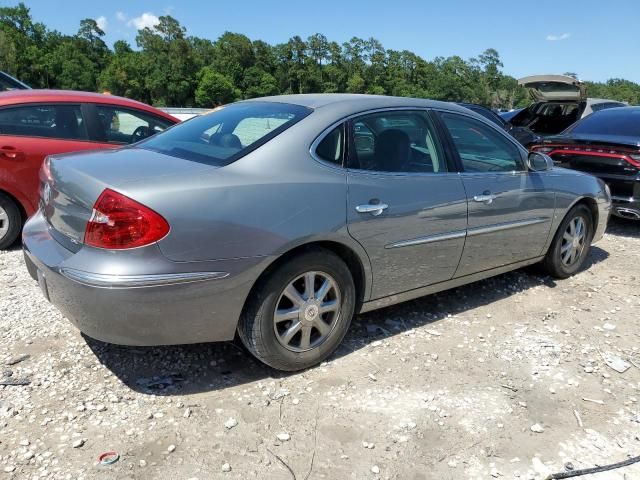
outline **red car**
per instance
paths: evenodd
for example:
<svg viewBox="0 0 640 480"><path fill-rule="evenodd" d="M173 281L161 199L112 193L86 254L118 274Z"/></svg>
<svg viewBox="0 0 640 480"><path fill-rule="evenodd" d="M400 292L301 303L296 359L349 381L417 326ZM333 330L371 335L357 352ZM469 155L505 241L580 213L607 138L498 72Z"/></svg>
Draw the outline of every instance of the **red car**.
<svg viewBox="0 0 640 480"><path fill-rule="evenodd" d="M46 155L102 148L113 148L137 142L165 129L178 122L176 118L143 103L115 96L84 92L47 90L14 90L0 93L0 249L6 248L14 242L20 233L23 222L37 210L39 199L39 170Z"/></svg>

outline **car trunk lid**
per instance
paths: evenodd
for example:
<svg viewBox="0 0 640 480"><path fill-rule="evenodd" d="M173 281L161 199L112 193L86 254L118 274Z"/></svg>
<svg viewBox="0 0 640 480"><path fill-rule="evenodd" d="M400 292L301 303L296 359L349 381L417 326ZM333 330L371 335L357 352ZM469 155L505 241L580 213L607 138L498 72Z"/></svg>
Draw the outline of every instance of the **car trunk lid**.
<svg viewBox="0 0 640 480"><path fill-rule="evenodd" d="M546 138L542 144L535 148L549 154L560 166L566 167L600 176L604 175L635 176L640 172L639 164L640 150L637 139L632 137L613 135L590 135L571 134Z"/></svg>
<svg viewBox="0 0 640 480"><path fill-rule="evenodd" d="M522 78L518 80L518 84L523 86L528 89L531 96L535 101L581 101L586 99L586 86L579 80L573 77L565 75L536 75Z"/></svg>
<svg viewBox="0 0 640 480"><path fill-rule="evenodd" d="M41 206L51 229L64 236L63 242L72 249L74 244L78 248L83 243L86 226L92 214L94 204L103 191L108 188L128 194L135 190L136 195L142 194L145 189L152 188L154 181L162 177L187 174L197 170L210 170L214 167L139 148L124 148L120 149L54 156L50 156L41 171Z"/></svg>

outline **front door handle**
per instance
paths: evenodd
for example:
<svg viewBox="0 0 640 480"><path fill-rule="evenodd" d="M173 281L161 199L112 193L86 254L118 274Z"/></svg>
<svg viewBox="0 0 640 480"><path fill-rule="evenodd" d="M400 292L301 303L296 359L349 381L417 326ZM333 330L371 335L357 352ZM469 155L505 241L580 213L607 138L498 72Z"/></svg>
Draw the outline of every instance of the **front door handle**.
<svg viewBox="0 0 640 480"><path fill-rule="evenodd" d="M358 213L369 213L374 216L377 216L383 213L384 210L388 208L388 205L383 203L371 204L365 204L356 206L355 209Z"/></svg>
<svg viewBox="0 0 640 480"><path fill-rule="evenodd" d="M484 203L488 205L492 203L495 198L498 196L493 194L489 191L485 191L480 195L475 195L473 198L474 201Z"/></svg>
<svg viewBox="0 0 640 480"><path fill-rule="evenodd" d="M0 147L0 155L6 157L4 158L13 159L17 159L21 156L21 152L15 149L15 147L9 146L4 146Z"/></svg>

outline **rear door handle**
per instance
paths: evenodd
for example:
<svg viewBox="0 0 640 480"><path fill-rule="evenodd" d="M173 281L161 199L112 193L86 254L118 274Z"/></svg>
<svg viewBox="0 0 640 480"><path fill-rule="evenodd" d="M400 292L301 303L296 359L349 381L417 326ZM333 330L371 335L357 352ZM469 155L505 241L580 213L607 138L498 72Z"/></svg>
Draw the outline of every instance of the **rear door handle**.
<svg viewBox="0 0 640 480"><path fill-rule="evenodd" d="M377 216L383 213L383 211L387 209L389 205L382 203L376 204L365 204L356 206L355 209L358 213L369 213L374 216Z"/></svg>
<svg viewBox="0 0 640 480"><path fill-rule="evenodd" d="M488 205L492 203L495 198L498 196L490 193L492 192L486 191L482 193L484 194L474 196L473 199L476 202L484 203Z"/></svg>

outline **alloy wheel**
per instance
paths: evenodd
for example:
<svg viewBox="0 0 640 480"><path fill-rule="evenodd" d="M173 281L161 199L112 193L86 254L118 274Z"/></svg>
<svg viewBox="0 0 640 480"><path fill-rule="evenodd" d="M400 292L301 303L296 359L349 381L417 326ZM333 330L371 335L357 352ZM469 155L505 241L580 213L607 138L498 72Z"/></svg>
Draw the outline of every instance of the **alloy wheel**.
<svg viewBox="0 0 640 480"><path fill-rule="evenodd" d="M0 207L0 240L1 240L5 237L9 230L10 224L10 222L8 214L5 209L1 206Z"/></svg>
<svg viewBox="0 0 640 480"><path fill-rule="evenodd" d="M574 265L581 257L584 250L587 235L585 222L583 218L579 216L575 216L569 223L563 235L560 251L561 262L567 267Z"/></svg>
<svg viewBox="0 0 640 480"><path fill-rule="evenodd" d="M274 328L278 342L287 349L296 352L303 352L317 347L325 341L335 326L339 318L341 301L341 294L340 289L335 279L325 272L311 271L299 276L286 286L278 299L274 313Z"/></svg>

